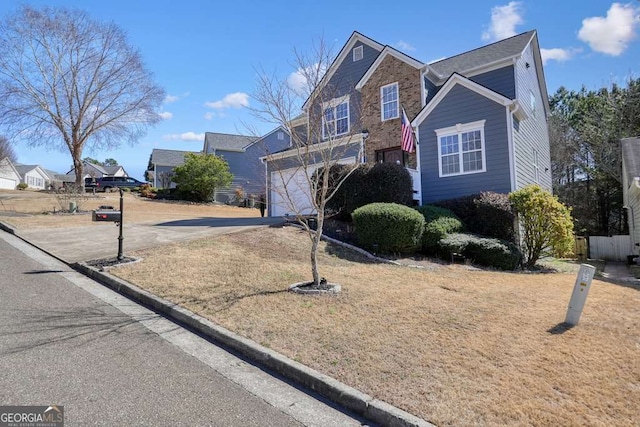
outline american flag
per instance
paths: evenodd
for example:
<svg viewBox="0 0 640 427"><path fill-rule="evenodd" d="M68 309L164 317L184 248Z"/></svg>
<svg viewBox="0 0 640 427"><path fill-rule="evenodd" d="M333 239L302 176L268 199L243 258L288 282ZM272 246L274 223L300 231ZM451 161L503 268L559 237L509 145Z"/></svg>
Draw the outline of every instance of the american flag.
<svg viewBox="0 0 640 427"><path fill-rule="evenodd" d="M402 130L402 150L406 152L412 153L414 151L415 147L413 131L410 123L407 116L405 111L403 107L402 112L401 128Z"/></svg>

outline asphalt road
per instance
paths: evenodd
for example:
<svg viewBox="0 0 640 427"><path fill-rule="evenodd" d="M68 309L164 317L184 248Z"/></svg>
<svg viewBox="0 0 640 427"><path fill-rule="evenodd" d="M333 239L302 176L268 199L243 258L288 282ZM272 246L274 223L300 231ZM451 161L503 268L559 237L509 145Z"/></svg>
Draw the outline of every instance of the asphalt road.
<svg viewBox="0 0 640 427"><path fill-rule="evenodd" d="M238 358L161 317L92 281L15 237L0 231L0 405L65 405L65 425L224 426L357 426L360 422Z"/></svg>

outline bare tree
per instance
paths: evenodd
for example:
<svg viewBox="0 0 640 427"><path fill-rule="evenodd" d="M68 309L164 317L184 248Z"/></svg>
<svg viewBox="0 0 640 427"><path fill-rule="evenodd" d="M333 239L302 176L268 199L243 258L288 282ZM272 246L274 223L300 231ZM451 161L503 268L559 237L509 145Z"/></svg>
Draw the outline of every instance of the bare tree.
<svg viewBox="0 0 640 427"><path fill-rule="evenodd" d="M69 150L76 173L76 185L82 182L82 153L85 146L93 148L115 148L122 142L134 142L145 134L147 127L160 121L157 111L164 97L164 90L153 82L152 74L145 68L140 53L129 45L125 33L113 23L103 23L92 19L83 11L60 8L46 8L40 9L24 6L0 24L0 124L12 138L26 140L30 145Z"/></svg>
<svg viewBox="0 0 640 427"><path fill-rule="evenodd" d="M5 159L3 158L8 157L11 161L15 163L17 161L17 157L14 149L12 145L8 139L0 135L0 160Z"/></svg>
<svg viewBox="0 0 640 427"><path fill-rule="evenodd" d="M171 171L164 171L158 174L158 181L160 185L160 188L165 189L166 189L170 188L174 175L175 174Z"/></svg>
<svg viewBox="0 0 640 427"><path fill-rule="evenodd" d="M324 225L326 204L356 168L362 157L363 132L360 126L356 123L362 116L359 105L366 105L357 93L349 93L350 124L337 119L334 102L347 94L339 92L340 83L324 77L332 61L333 57L324 40L315 43L311 53L307 55L294 50L294 65L299 85L293 85L290 79L283 79L271 74L259 72L257 87L253 96L260 106L251 108L255 117L286 128L291 138L291 156L278 160L276 156L268 157L271 164L275 165L281 184L277 189L271 184L271 190L277 192L289 211L294 213L296 221L306 230L311 242L310 260L313 284L318 287L322 280L319 273L317 255ZM355 157L357 162L340 169L338 176L330 169L346 157ZM299 195L301 190L308 195L302 201ZM315 219L316 227L310 226L309 218ZM295 168L295 173L291 174L291 168Z"/></svg>

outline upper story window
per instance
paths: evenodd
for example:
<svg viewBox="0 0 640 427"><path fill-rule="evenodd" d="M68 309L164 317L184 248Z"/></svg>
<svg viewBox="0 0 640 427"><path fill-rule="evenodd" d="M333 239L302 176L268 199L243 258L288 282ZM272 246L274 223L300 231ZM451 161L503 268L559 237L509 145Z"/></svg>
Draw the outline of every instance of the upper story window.
<svg viewBox="0 0 640 427"><path fill-rule="evenodd" d="M534 93L532 92L534 91L530 91L530 106L531 112L533 117L536 117L536 106L537 108L536 102L536 98Z"/></svg>
<svg viewBox="0 0 640 427"><path fill-rule="evenodd" d="M398 86L398 82L383 86L382 86L380 90L381 96L381 120L383 121L400 117L399 116Z"/></svg>
<svg viewBox="0 0 640 427"><path fill-rule="evenodd" d="M356 47L353 50L353 62L359 61L359 60L363 59L363 46L361 45Z"/></svg>
<svg viewBox="0 0 640 427"><path fill-rule="evenodd" d="M344 97L335 99L327 103L323 104L323 138L326 139L332 136L338 136L343 135L349 132L349 100L348 95Z"/></svg>
<svg viewBox="0 0 640 427"><path fill-rule="evenodd" d="M485 172L486 168L484 130L485 119L477 122L462 124L446 128L435 130L438 141L439 177Z"/></svg>
<svg viewBox="0 0 640 427"><path fill-rule="evenodd" d="M280 131L278 131L277 135L277 139L280 140L284 140L284 132Z"/></svg>

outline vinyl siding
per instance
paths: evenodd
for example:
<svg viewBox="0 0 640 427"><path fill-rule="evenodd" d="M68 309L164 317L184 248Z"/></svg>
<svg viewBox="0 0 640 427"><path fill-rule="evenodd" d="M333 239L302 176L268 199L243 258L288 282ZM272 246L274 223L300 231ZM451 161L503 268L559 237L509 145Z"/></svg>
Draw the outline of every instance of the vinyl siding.
<svg viewBox="0 0 640 427"><path fill-rule="evenodd" d="M337 68L333 75L323 90L321 102L326 102L346 95L350 95L349 104L349 123L351 133L360 131L360 114L361 106L360 104L361 96L359 92L355 90L355 86L370 67L379 55L379 51L365 44L358 42L353 47L363 46L363 59L353 62L352 51L349 52L343 61ZM311 116L321 118L318 110L312 108L313 111L318 111Z"/></svg>
<svg viewBox="0 0 640 427"><path fill-rule="evenodd" d="M284 149L290 145L289 137L285 132L284 140L277 140L278 130L267 136L248 147L245 152L237 152L217 151L216 154L224 158L229 165L229 169L234 176L231 186L217 190L215 196L215 200L224 203L230 202L234 196L236 188L242 188L246 195L252 194L258 196L265 193L265 167L259 158L274 152Z"/></svg>
<svg viewBox="0 0 640 427"><path fill-rule="evenodd" d="M510 99L515 99L516 95L514 66L508 66L499 69L476 75L472 77L469 77L469 79L494 91Z"/></svg>
<svg viewBox="0 0 640 427"><path fill-rule="evenodd" d="M513 139L516 170L516 190L535 182L533 162L533 152L534 148L538 151L540 184L544 188L551 191L552 187L548 126L543 105L543 96L547 98L547 94L542 94L538 84L538 71L534 60L531 43L525 50L522 57L516 61L516 74L517 96L521 106L529 118L518 122L514 119ZM534 94L536 101L536 112L534 117L530 104L530 91ZM528 62L529 68L525 67Z"/></svg>
<svg viewBox="0 0 640 427"><path fill-rule="evenodd" d="M506 110L504 106L498 104L474 92L457 84L422 123L419 128L421 177L423 204L486 191L505 193L510 192L510 176ZM438 143L435 130L461 124L473 122L486 119L484 127L486 168L486 172L439 178Z"/></svg>

